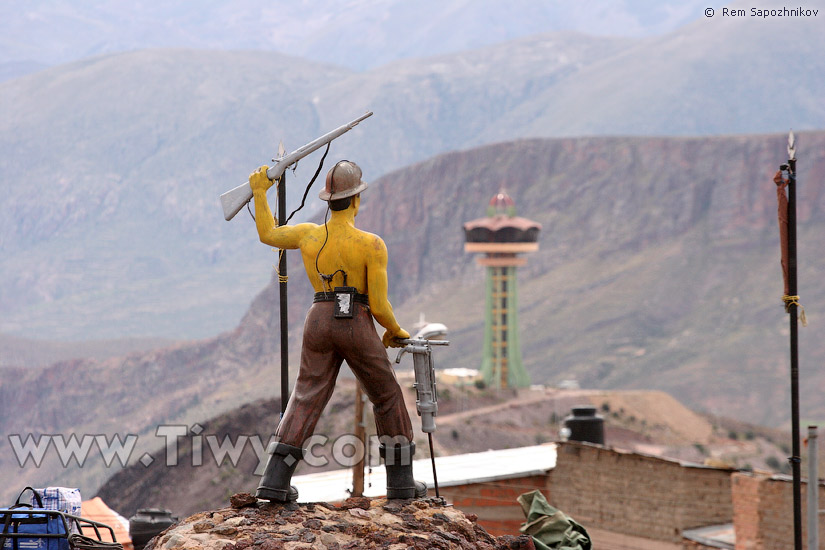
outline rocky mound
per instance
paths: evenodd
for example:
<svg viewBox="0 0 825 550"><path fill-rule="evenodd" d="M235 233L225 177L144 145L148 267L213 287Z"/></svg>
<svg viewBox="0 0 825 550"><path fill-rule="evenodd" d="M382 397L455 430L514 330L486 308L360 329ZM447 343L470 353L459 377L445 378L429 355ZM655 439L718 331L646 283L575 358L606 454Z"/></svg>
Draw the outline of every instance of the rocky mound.
<svg viewBox="0 0 825 550"><path fill-rule="evenodd" d="M242 493L231 497L231 507L212 512L201 512L183 520L150 541L145 550L325 550L370 549L398 550L451 549L472 550L535 549L531 537L526 535L493 537L476 523L476 517L435 500L401 501L360 497L348 499L340 506L325 503L284 505L258 502L251 495Z"/></svg>

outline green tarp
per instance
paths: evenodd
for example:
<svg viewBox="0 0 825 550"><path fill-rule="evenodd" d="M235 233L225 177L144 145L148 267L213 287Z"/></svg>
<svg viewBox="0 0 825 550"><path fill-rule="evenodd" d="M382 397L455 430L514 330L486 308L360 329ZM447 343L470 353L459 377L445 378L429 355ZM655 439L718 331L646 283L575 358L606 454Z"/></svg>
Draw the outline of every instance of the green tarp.
<svg viewBox="0 0 825 550"><path fill-rule="evenodd" d="M537 550L591 550L592 544L585 528L559 510L550 505L539 490L520 495L517 499L522 508L527 520L520 529L521 532L532 536Z"/></svg>

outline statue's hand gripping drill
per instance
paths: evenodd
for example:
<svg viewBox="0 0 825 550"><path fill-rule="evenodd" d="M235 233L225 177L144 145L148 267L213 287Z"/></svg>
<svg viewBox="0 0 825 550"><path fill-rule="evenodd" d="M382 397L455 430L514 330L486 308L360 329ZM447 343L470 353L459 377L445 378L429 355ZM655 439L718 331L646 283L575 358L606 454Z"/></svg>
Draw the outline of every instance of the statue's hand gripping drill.
<svg viewBox="0 0 825 550"><path fill-rule="evenodd" d="M399 327L397 331L393 332L388 329L384 333L382 337L382 342L385 348L393 347L394 348L404 347L404 342L411 337L410 336L409 332Z"/></svg>

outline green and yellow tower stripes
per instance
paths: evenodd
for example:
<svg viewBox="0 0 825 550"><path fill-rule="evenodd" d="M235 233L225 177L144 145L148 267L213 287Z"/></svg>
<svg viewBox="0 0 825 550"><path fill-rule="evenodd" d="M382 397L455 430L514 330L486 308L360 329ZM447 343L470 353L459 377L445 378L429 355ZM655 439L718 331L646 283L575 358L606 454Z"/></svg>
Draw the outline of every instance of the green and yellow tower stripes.
<svg viewBox="0 0 825 550"><path fill-rule="evenodd" d="M481 371L486 383L494 388L525 387L530 386L530 379L522 364L518 327L517 267L526 264L526 258L517 255L538 250L537 238L541 227L539 223L516 217L512 200L502 190L491 201L487 217L464 224L466 241L465 252L484 254L477 259L487 270L485 310L485 331Z"/></svg>

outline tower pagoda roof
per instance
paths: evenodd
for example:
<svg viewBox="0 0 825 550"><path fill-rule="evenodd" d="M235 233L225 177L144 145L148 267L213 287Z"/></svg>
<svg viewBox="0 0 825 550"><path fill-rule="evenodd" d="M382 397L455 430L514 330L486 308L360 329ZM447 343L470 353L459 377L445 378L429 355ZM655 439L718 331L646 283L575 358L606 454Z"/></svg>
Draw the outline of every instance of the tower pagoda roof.
<svg viewBox="0 0 825 550"><path fill-rule="evenodd" d="M526 218L515 216L515 204L511 197L502 189L489 201L488 216L470 221L463 224L466 241L475 243L492 242L506 242L510 243L529 242L537 242L539 233L542 225Z"/></svg>

